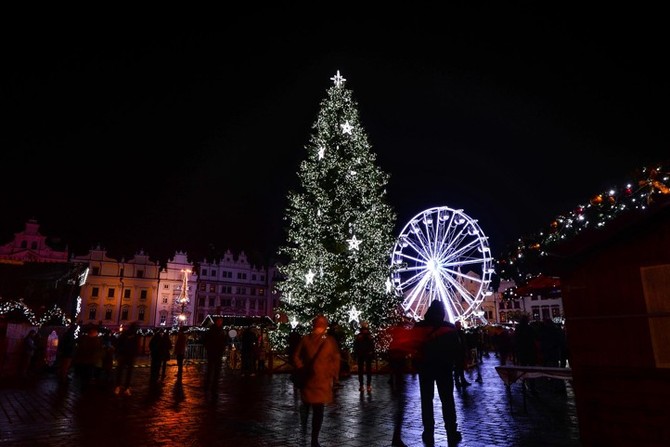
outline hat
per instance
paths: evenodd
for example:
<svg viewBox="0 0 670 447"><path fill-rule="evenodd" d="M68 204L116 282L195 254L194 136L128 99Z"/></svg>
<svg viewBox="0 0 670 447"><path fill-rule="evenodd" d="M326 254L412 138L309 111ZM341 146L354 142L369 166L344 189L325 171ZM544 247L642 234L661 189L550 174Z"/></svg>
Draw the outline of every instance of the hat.
<svg viewBox="0 0 670 447"><path fill-rule="evenodd" d="M319 315L313 319L313 325L316 329L316 327L328 327L328 321L326 317L322 315Z"/></svg>

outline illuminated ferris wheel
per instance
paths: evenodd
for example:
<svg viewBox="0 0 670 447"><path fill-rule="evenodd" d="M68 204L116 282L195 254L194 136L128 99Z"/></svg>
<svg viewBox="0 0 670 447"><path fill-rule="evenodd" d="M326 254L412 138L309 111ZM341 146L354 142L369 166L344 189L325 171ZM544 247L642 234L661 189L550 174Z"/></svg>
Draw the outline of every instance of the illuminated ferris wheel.
<svg viewBox="0 0 670 447"><path fill-rule="evenodd" d="M490 295L489 286L494 269L487 238L478 224L461 210L455 210L444 206L427 209L416 215L405 225L396 242L391 256L394 269L392 280L394 286L403 299L403 310L407 316L417 320L423 316L432 301L439 300L444 303L449 321L465 320L472 316L478 315L479 307L485 296Z"/></svg>

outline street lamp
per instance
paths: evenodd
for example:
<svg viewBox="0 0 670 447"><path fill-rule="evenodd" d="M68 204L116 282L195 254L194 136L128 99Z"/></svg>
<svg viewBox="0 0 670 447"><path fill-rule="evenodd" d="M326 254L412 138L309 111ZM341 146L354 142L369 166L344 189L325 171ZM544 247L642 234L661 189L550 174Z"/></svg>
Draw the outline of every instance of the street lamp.
<svg viewBox="0 0 670 447"><path fill-rule="evenodd" d="M181 305L181 311L178 317L179 322L179 326L182 326L187 319L185 312L185 306L189 303L188 290L188 275L193 272L189 269L182 269L181 272L183 276L183 280L181 289L179 297L177 299L177 303Z"/></svg>

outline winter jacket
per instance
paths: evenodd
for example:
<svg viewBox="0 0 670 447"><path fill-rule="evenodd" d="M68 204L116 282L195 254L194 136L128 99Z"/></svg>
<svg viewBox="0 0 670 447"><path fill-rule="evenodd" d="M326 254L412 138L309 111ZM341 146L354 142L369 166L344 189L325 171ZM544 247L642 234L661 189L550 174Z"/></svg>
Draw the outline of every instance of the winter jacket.
<svg viewBox="0 0 670 447"><path fill-rule="evenodd" d="M304 403L330 403L333 399L333 382L338 379L340 367L340 352L337 343L333 337L327 334L321 335L312 333L302 337L293 355L293 361L296 368L311 364L313 369L313 374L310 376L305 385L301 390L301 397ZM322 342L323 346L315 359L312 361Z"/></svg>

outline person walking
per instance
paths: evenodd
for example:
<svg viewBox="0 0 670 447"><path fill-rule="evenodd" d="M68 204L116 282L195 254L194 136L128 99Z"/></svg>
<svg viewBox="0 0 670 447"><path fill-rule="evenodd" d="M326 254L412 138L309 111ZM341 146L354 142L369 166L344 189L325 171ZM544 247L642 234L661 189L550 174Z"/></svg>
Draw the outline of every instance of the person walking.
<svg viewBox="0 0 670 447"><path fill-rule="evenodd" d="M367 321L362 321L359 333L355 336L353 347L353 351L357 362L359 385L359 390L361 393L365 390L364 385L366 385L368 394L372 392L371 382L372 372L372 364L375 354L375 347L374 340L369 329L369 325Z"/></svg>
<svg viewBox="0 0 670 447"><path fill-rule="evenodd" d="M117 341L117 345L115 352L117 362L116 377L114 393L118 396L122 391L125 396L131 396L131 385L134 367L138 351L138 337L137 333L138 327L136 322L132 322L127 329L123 330Z"/></svg>
<svg viewBox="0 0 670 447"><path fill-rule="evenodd" d="M324 417L325 404L332 402L333 398L333 384L339 379L340 367L340 351L336 341L332 336L327 334L328 320L324 315L318 315L312 322L313 327L311 333L302 337L293 355L293 362L297 369L304 367L311 369L311 373L306 382L300 391L301 398L303 405L302 422L306 423L311 408L312 412L311 441L311 447L321 447L318 440Z"/></svg>
<svg viewBox="0 0 670 447"><path fill-rule="evenodd" d="M458 344L457 331L453 324L444 320L446 313L444 305L441 301L435 300L430 305L423 319L415 324L413 330L418 332L417 337L422 340L416 361L419 379L421 410L423 428L422 439L426 446L434 446L434 434L435 426L433 406L434 392L436 387L441 402L443 418L449 446L455 446L462 438L461 434L457 429L457 420L453 392L454 386L453 375L454 363L457 359Z"/></svg>
<svg viewBox="0 0 670 447"><path fill-rule="evenodd" d="M218 390L223 361L223 356L226 345L226 335L223 328L223 318L217 317L212 325L205 334L204 342L204 346L206 350L207 361L204 386L206 395L208 394L215 399L218 397Z"/></svg>
<svg viewBox="0 0 670 447"><path fill-rule="evenodd" d="M176 358L177 366L177 376L176 378L177 382L181 382L183 373L183 367L187 344L186 327L181 326L177 335L174 348L174 353Z"/></svg>

